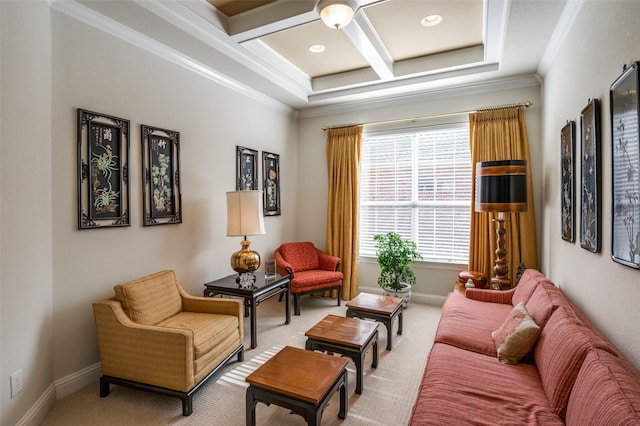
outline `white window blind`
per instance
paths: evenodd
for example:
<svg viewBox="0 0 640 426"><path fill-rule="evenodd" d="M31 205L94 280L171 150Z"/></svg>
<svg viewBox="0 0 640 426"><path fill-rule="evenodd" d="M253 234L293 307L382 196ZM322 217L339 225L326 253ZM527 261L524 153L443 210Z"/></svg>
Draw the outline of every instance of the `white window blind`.
<svg viewBox="0 0 640 426"><path fill-rule="evenodd" d="M373 235L392 231L415 241L425 261L461 263L467 263L469 240L471 200L471 163L469 143L469 131L467 122L380 134L364 134L362 146L360 214L360 256L375 256Z"/></svg>

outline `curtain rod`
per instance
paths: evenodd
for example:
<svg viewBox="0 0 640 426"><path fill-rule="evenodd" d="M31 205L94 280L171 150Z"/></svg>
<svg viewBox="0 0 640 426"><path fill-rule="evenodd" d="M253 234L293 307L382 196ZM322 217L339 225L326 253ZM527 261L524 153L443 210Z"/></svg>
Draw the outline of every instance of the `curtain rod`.
<svg viewBox="0 0 640 426"><path fill-rule="evenodd" d="M334 126L323 126L322 129L324 131L359 125L379 124L406 121L413 121L421 119L443 117L453 115L466 114L478 112L483 112L514 108L527 108L533 105L533 102L527 101L526 102L500 105L478 108L474 110L470 110L446 113L423 116L410 117L406 118L383 120L358 123L336 125Z"/></svg>

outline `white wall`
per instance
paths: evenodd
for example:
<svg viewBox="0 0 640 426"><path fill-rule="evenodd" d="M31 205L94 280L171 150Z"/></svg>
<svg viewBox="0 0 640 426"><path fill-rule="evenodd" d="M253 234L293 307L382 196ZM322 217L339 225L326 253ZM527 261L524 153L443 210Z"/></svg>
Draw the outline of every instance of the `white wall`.
<svg viewBox="0 0 640 426"><path fill-rule="evenodd" d="M188 291L201 296L204 283L234 272L229 265L230 254L239 249L241 238L226 238L226 191L235 190L236 145L280 154L281 168L282 215L265 218L266 235L251 237L252 247L268 259L282 241L294 239L296 206L296 122L291 112L263 104L50 8L46 2L2 2L2 22L2 216L2 424L15 424L31 408L75 390L80 382L96 376L99 359L91 302L112 295L114 284L165 268L174 269ZM131 120L129 173L131 226L123 228L77 230L76 169L76 108L81 108ZM181 132L182 224L145 227L142 223L140 132L141 123ZM25 391L17 399L9 400L9 374L21 367L25 377Z"/></svg>
<svg viewBox="0 0 640 426"><path fill-rule="evenodd" d="M1 348L0 353L1 412L0 421L3 425L15 424L53 383L52 338L53 321L52 290L52 198L53 194L51 156L51 76L50 11L47 3L8 2L2 1L0 5L1 94L0 171L0 248L1 252L0 275ZM23 372L24 391L12 399L10 395L9 376L19 369Z"/></svg>
<svg viewBox="0 0 640 426"><path fill-rule="evenodd" d="M611 136L609 90L611 84L621 73L623 64L640 59L640 33L637 28L640 17L640 2L631 0L605 2L589 0L585 2L574 24L544 80L543 140L544 168L543 186L544 208L542 215L544 225L543 242L544 247L543 256L544 272L563 290L636 366L640 368L640 334L637 329L640 322L640 271L619 264L611 260L611 234L612 212L611 181ZM560 171L559 154L560 128L569 120L576 120L577 152L580 152L580 113L590 98L598 98L601 103L602 207L602 252L596 255L580 247L578 234L576 243L572 244L561 239L560 220ZM580 199L580 169L579 162L576 173L577 203ZM579 224L579 210L575 218Z"/></svg>
<svg viewBox="0 0 640 426"><path fill-rule="evenodd" d="M536 78L523 76L493 84L465 87L427 96L408 96L392 102L365 102L345 108L329 108L303 113L299 122L298 147L298 167L300 171L299 202L300 213L296 233L299 239L314 241L320 247L325 247L327 184L327 171L325 146L326 134L321 127L353 123L366 123L384 120L437 115L474 110L479 107L531 101L535 104L526 110L525 115L528 131L535 191L535 205L539 210L540 200L541 177L540 88ZM413 267L418 281L412 290L413 296L426 301L441 302L452 289L460 270L466 269L466 265L448 265L419 262ZM360 266L360 288L376 288L379 268L375 260L362 258Z"/></svg>

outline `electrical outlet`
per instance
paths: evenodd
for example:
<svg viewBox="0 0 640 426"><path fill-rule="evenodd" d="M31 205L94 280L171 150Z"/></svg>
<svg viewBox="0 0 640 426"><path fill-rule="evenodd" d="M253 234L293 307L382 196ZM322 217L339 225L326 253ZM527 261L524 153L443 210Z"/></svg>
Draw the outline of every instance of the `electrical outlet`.
<svg viewBox="0 0 640 426"><path fill-rule="evenodd" d="M11 398L13 398L19 394L23 389L23 382L22 371L23 370L19 369L10 376L11 394Z"/></svg>

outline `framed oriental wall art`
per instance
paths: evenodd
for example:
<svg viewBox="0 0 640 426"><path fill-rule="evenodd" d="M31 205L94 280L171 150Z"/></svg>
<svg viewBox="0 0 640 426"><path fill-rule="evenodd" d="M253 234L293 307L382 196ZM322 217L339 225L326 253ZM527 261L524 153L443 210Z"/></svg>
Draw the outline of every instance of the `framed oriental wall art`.
<svg viewBox="0 0 640 426"><path fill-rule="evenodd" d="M600 143L600 112L598 99L589 100L588 104L581 112L581 228L580 246L592 252L601 252L601 174Z"/></svg>
<svg viewBox="0 0 640 426"><path fill-rule="evenodd" d="M130 226L129 203L128 165L129 157L129 120L89 111L78 108L77 113L77 191L78 213L78 229L88 229Z"/></svg>
<svg viewBox="0 0 640 426"><path fill-rule="evenodd" d="M154 225L182 223L180 174L179 159L180 135L177 131L162 129L141 124L142 152L143 211L144 213L143 222L145 226Z"/></svg>
<svg viewBox="0 0 640 426"><path fill-rule="evenodd" d="M575 121L567 121L566 125L561 130L561 181L562 185L561 196L561 221L562 239L572 243L575 241L574 211L575 183L574 171L575 171Z"/></svg>
<svg viewBox="0 0 640 426"><path fill-rule="evenodd" d="M281 215L280 190L279 155L267 152L263 152L263 207L264 215L266 216Z"/></svg>
<svg viewBox="0 0 640 426"><path fill-rule="evenodd" d="M236 168L236 190L258 190L258 151L243 147L237 145L236 154L237 159Z"/></svg>
<svg viewBox="0 0 640 426"><path fill-rule="evenodd" d="M623 72L611 86L610 93L612 144L612 260L634 268L640 268L640 179L639 175L640 165L639 132L639 100L638 95L639 83L638 70L639 62L635 62L629 66L625 66Z"/></svg>

